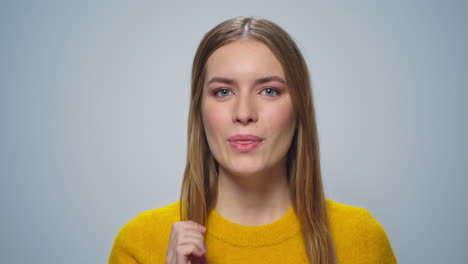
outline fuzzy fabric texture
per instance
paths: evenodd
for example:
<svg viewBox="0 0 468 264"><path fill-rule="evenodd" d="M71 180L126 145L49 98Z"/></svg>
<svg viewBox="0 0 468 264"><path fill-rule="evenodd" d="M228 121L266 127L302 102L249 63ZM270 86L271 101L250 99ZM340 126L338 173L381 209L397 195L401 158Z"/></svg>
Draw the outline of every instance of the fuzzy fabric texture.
<svg viewBox="0 0 468 264"><path fill-rule="evenodd" d="M205 256L210 264L263 263L273 264L278 263L309 263L304 246L304 242L297 217L292 206L281 218L268 225L258 226L242 226L225 219L216 211L212 210L208 217L207 230L205 234L205 242L208 250ZM326 198L327 208L330 226L339 264L377 264L392 264L397 262L388 238L381 224L366 209L338 203ZM180 220L179 208L181 203L178 201L164 207L143 212L122 227L115 239L109 258L109 264L137 263L141 264L158 263L166 263L166 255L172 224Z"/></svg>

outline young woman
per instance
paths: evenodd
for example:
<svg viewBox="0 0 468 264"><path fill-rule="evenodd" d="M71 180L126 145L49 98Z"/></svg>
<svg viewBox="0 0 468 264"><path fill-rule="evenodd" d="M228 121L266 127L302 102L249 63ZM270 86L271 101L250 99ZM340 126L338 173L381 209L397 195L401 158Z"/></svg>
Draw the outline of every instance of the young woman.
<svg viewBox="0 0 468 264"><path fill-rule="evenodd" d="M117 236L109 259L109 263L293 263L397 263L384 229L366 209L340 204L324 197L321 177L317 129L308 69L301 53L287 32L269 20L244 17L239 17L222 22L207 33L200 43L193 62L191 98L188 126L188 153L180 200L167 206L142 213L123 227Z"/></svg>

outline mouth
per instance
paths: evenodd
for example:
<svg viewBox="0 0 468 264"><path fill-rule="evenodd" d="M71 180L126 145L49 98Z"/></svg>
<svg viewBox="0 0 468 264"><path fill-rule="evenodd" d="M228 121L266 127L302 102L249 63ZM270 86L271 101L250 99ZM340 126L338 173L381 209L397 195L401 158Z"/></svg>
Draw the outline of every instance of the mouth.
<svg viewBox="0 0 468 264"><path fill-rule="evenodd" d="M237 134L239 135L235 135L228 138L228 141L230 145L235 151L243 153L248 152L250 152L258 148L262 145L263 139L263 138L253 135L243 135Z"/></svg>

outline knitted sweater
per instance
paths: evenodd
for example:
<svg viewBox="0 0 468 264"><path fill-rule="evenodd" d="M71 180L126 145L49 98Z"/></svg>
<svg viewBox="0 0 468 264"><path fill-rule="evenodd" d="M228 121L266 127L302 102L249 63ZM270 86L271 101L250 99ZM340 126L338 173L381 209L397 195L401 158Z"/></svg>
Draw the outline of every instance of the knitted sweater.
<svg viewBox="0 0 468 264"><path fill-rule="evenodd" d="M280 263L308 263L304 242L295 210L291 207L280 219L269 224L261 226L242 226L225 219L215 209L210 212L206 226L205 241L208 250L205 256L210 264L225 263L229 264L244 263L267 263L271 264ZM326 203L330 226L337 256L340 264L375 263L389 264L397 262L384 229L366 209L342 204L327 199ZM109 264L136 263L144 264L151 263L166 263L166 252L169 241L172 223L180 221L180 201L174 203L158 209L154 209L141 213L121 228L115 239L109 258Z"/></svg>

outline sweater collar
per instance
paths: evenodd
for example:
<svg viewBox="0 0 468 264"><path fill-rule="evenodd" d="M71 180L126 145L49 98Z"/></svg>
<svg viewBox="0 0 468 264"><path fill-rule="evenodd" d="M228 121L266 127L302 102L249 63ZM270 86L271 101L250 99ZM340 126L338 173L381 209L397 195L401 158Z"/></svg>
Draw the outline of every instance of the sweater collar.
<svg viewBox="0 0 468 264"><path fill-rule="evenodd" d="M269 224L258 226L244 226L227 220L214 209L209 213L206 233L218 239L236 246L243 247L259 247L277 244L295 236L300 232L300 225L293 207L290 207L282 217Z"/></svg>

